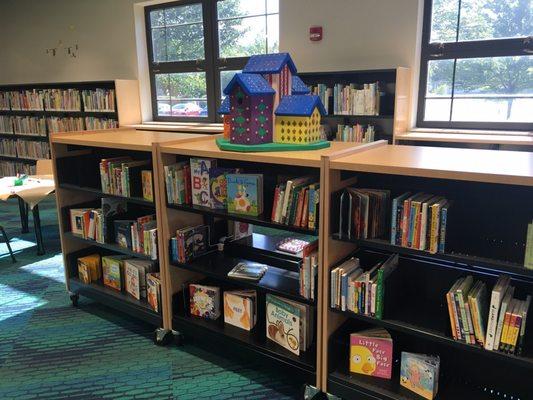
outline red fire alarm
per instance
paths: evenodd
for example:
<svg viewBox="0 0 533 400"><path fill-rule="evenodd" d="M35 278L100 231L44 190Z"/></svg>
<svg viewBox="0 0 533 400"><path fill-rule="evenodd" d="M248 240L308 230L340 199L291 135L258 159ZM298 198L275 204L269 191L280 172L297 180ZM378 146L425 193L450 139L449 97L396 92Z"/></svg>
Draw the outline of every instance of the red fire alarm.
<svg viewBox="0 0 533 400"><path fill-rule="evenodd" d="M311 26L309 30L309 39L312 41L321 41L322 39L323 34L323 30L322 26Z"/></svg>

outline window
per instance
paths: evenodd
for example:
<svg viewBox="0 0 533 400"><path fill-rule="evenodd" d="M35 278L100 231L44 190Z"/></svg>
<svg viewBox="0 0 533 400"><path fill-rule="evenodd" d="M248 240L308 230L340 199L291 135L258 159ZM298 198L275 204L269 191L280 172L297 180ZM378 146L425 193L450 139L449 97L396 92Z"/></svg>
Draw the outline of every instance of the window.
<svg viewBox="0 0 533 400"><path fill-rule="evenodd" d="M274 53L279 51L279 0L183 0L178 2L155 5L145 8L149 64L152 98L153 120L158 121L168 121L213 122L217 120L216 111L223 96L222 91L235 72L240 72L252 54Z"/></svg>
<svg viewBox="0 0 533 400"><path fill-rule="evenodd" d="M419 127L447 128L533 130L533 20L531 0L425 0L417 123Z"/></svg>

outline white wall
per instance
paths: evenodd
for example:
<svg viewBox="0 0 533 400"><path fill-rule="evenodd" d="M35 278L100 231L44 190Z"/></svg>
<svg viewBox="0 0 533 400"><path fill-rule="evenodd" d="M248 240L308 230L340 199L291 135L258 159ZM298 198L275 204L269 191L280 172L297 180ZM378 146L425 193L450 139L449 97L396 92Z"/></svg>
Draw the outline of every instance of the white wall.
<svg viewBox="0 0 533 400"><path fill-rule="evenodd" d="M418 0L280 0L280 50L291 52L299 71L318 71L391 68L399 66L413 67L415 62L417 30ZM323 40L319 42L310 42L309 27L313 25L323 26Z"/></svg>
<svg viewBox="0 0 533 400"><path fill-rule="evenodd" d="M0 83L16 83L101 80L118 78L133 79L137 78L137 62L136 58L133 7L134 0L0 0ZM54 58L46 54L46 49L56 47L61 39L66 46L77 43L79 47L78 58L68 57L62 49Z"/></svg>

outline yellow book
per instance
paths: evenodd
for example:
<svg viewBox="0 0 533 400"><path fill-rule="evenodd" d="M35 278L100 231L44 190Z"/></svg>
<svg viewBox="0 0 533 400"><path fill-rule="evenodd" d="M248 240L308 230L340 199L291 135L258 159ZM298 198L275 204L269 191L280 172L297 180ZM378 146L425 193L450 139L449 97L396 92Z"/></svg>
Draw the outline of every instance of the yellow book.
<svg viewBox="0 0 533 400"><path fill-rule="evenodd" d="M429 250L432 254L437 252L437 246L438 240L437 242L438 235L437 235L439 223L439 203L437 203L431 206L431 226L430 243Z"/></svg>
<svg viewBox="0 0 533 400"><path fill-rule="evenodd" d="M511 319L508 336L509 344L513 350L516 346L520 330L521 323L523 323L522 319L522 315L524 304L525 303L521 301L517 301L517 305Z"/></svg>
<svg viewBox="0 0 533 400"><path fill-rule="evenodd" d="M502 333L500 343L500 349L502 349L508 344L509 344L508 340L509 334L509 326L511 317L515 307L516 301L515 299L512 299L508 307L508 311L505 313Z"/></svg>
<svg viewBox="0 0 533 400"><path fill-rule="evenodd" d="M100 254L92 254L87 256L78 258L77 262L78 266L78 273L80 281L87 284L92 282L97 281L101 278L102 274L100 258Z"/></svg>

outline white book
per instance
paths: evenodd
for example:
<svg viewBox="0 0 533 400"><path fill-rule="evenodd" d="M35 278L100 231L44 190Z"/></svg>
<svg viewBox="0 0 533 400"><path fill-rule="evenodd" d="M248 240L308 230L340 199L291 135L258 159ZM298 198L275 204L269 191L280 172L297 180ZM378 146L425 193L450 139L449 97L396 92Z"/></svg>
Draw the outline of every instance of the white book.
<svg viewBox="0 0 533 400"><path fill-rule="evenodd" d="M485 349L490 350L495 349L494 345L497 325L498 314L500 307L501 302L505 292L509 284L510 278L507 276L501 276L492 291L490 304L489 308L486 337Z"/></svg>
<svg viewBox="0 0 533 400"><path fill-rule="evenodd" d="M496 329L496 333L494 338L494 342L493 349L499 349L500 342L501 340L501 336L503 329L504 317L514 293L514 287L509 285L502 300L498 320Z"/></svg>

